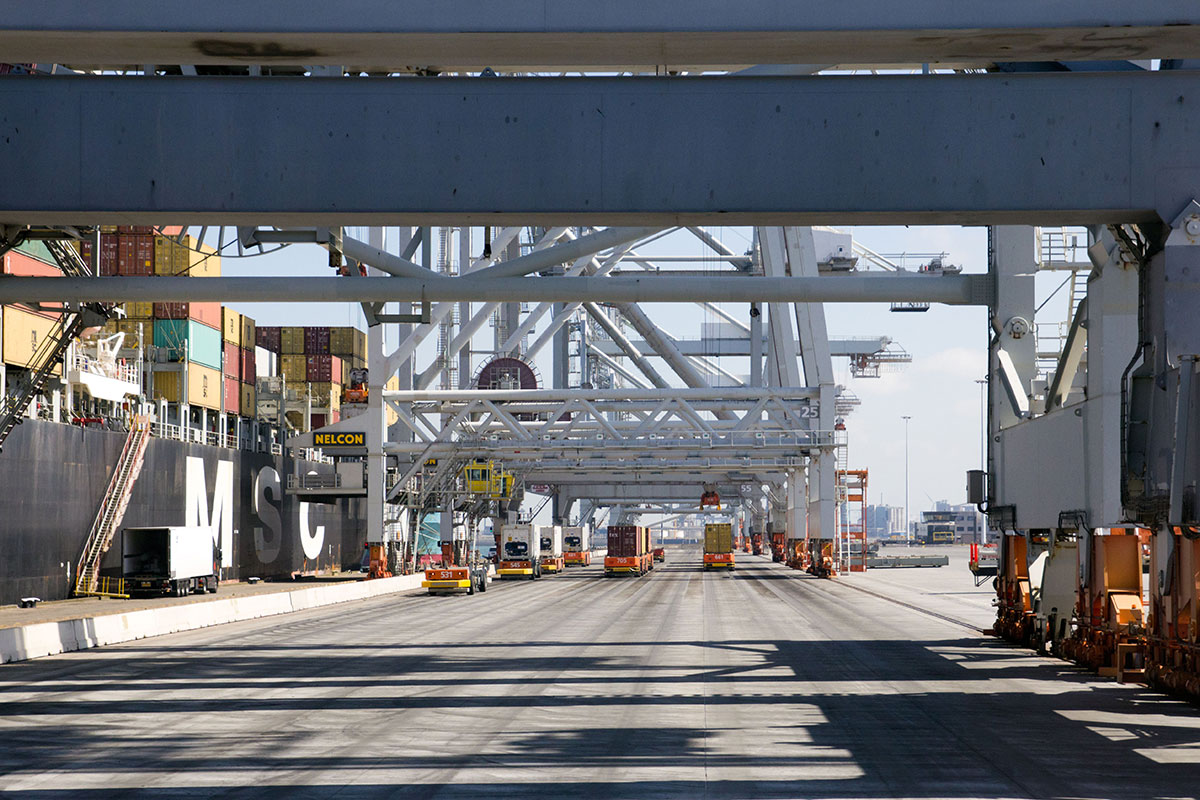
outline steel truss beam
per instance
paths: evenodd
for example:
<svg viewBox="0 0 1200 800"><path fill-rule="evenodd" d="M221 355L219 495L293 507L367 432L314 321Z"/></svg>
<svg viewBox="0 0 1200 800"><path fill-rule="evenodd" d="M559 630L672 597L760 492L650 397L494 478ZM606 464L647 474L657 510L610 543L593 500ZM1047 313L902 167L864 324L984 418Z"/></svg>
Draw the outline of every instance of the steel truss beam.
<svg viewBox="0 0 1200 800"><path fill-rule="evenodd" d="M1193 141L1200 122L1200 75L1186 71L1000 75L774 77L425 79L9 77L0 80L0 170L0 222L23 224L274 224L278 225L577 224L637 225L720 224L1081 224L1172 219L1190 200L1200 179L1200 154ZM512 170L510 164L538 164L535 170ZM154 125L129 125L130 119L153 119ZM845 179L849 170L871 183Z"/></svg>
<svg viewBox="0 0 1200 800"><path fill-rule="evenodd" d="M760 302L769 299L781 302L881 302L922 301L961 305L987 305L991 285L986 275L952 275L930 276L888 273L809 277L752 277L716 276L701 280L664 274L641 277L565 277L517 278L433 277L429 279L390 277L308 278L219 277L200 280L183 277L132 277L72 278L0 276L0 303L76 301L80 302L197 301L251 302L425 302L438 301L583 302Z"/></svg>
<svg viewBox="0 0 1200 800"><path fill-rule="evenodd" d="M815 412L810 403L815 391L803 387L769 390L740 387L730 388L582 391L574 390L382 392L383 400L399 414L401 423L413 434L414 442L394 442L385 446L386 452L431 458L452 455L457 458L488 457L506 461L570 457L595 459L602 453L619 453L621 458L732 458L745 465L752 458L794 458L834 442L830 431L808 429ZM448 421L436 426L426 421L426 416Z"/></svg>
<svg viewBox="0 0 1200 800"><path fill-rule="evenodd" d="M675 342L681 353L688 356L729 357L746 357L751 355L751 341L749 336L738 338L725 337L694 339L676 339ZM873 355L884 351L892 341L889 337L880 336L876 337L830 339L831 357L848 357ZM609 356L618 356L622 354L619 348L614 343L604 340L598 340L593 344L593 348ZM635 339L630 342L641 351L645 352L649 346L645 341ZM761 340L765 349L767 339L764 335Z"/></svg>
<svg viewBox="0 0 1200 800"><path fill-rule="evenodd" d="M1001 6L973 3L948 4L935 0L812 5L755 0L732 3L709 0L684 7L671 0L557 0L553 4L508 0L483 4L435 4L365 0L350 5L301 0L271 4L201 3L165 0L113 14L86 0L43 0L37 3L6 3L0 50L16 62L95 64L231 64L520 66L785 64L804 63L884 63L941 61L1095 59L1200 56L1193 26L1200 23L1200 12L1187 0L1134 4L1121 0L1046 3L1035 0L1014 0Z"/></svg>

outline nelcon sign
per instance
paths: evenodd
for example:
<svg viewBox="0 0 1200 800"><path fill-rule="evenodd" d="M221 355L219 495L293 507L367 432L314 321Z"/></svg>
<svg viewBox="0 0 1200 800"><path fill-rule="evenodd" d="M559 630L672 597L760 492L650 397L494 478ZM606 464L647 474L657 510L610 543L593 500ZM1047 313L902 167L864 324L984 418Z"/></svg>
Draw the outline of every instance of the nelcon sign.
<svg viewBox="0 0 1200 800"><path fill-rule="evenodd" d="M365 449L365 432L335 432L333 433L313 433L313 447L360 448Z"/></svg>

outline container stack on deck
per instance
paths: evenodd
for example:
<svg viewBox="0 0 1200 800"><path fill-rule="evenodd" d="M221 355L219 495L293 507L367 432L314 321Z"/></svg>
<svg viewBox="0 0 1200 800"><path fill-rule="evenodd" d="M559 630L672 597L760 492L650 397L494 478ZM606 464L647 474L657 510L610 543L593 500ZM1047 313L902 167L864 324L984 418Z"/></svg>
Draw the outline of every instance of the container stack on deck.
<svg viewBox="0 0 1200 800"><path fill-rule="evenodd" d="M0 310L0 350L5 365L21 369L28 368L30 360L43 340L55 328L59 314L21 305L4 305ZM29 242L0 255L0 274L28 277L57 276L61 274L45 246L39 242ZM60 375L62 369L56 369L53 374Z"/></svg>
<svg viewBox="0 0 1200 800"><path fill-rule="evenodd" d="M352 327L257 327L253 319L213 302L163 303L129 302L120 307L125 316L110 321L100 330L101 335L126 334L121 346L128 351L141 351L153 376L144 387L151 400L187 404L210 411L251 419L265 418L258 404L256 380L278 376L284 379L292 400L303 401L312 393L311 428L321 427L340 420L343 387L352 368L365 367L366 334ZM98 266L101 275L220 277L222 259L216 250L171 227L127 226L100 228ZM33 353L58 322L58 314L23 306L0 306L0 351L11 383L28 366ZM0 255L0 274L27 276L59 276L61 272L44 244L34 241ZM81 240L75 247L86 262L91 263L93 242ZM292 427L305 428L304 420L292 415Z"/></svg>
<svg viewBox="0 0 1200 800"><path fill-rule="evenodd" d="M314 410L311 416L312 428L318 428L340 420L343 391L351 369L365 366L366 334L352 327L289 327L261 327L257 329L257 345L277 356L279 367L278 375L283 377L286 397L289 402L302 402L309 398ZM295 428L302 428L302 421L297 411L289 418Z"/></svg>

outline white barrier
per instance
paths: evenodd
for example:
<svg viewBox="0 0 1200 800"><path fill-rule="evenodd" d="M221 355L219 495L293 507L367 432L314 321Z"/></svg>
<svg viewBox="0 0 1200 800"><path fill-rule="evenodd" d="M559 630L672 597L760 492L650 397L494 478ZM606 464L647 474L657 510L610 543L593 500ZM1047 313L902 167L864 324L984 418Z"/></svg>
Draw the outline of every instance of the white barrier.
<svg viewBox="0 0 1200 800"><path fill-rule="evenodd" d="M397 577L347 583L165 606L159 608L0 629L0 664L134 640L148 637L282 614L420 588L423 573Z"/></svg>

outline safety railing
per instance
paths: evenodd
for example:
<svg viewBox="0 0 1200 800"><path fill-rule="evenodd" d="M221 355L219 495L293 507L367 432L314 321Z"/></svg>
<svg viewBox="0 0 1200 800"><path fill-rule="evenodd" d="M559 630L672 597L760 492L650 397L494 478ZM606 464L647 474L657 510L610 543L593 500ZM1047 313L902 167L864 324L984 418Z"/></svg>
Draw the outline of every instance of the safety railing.
<svg viewBox="0 0 1200 800"><path fill-rule="evenodd" d="M334 489L343 488L343 482L340 473L321 475L304 475L288 474L287 479L287 488L291 490L299 489L304 490L327 489Z"/></svg>
<svg viewBox="0 0 1200 800"><path fill-rule="evenodd" d="M76 351L70 361L69 368L79 371L110 378L137 385L141 383L141 371L140 364L127 362L119 360L113 361L103 360L89 354Z"/></svg>

